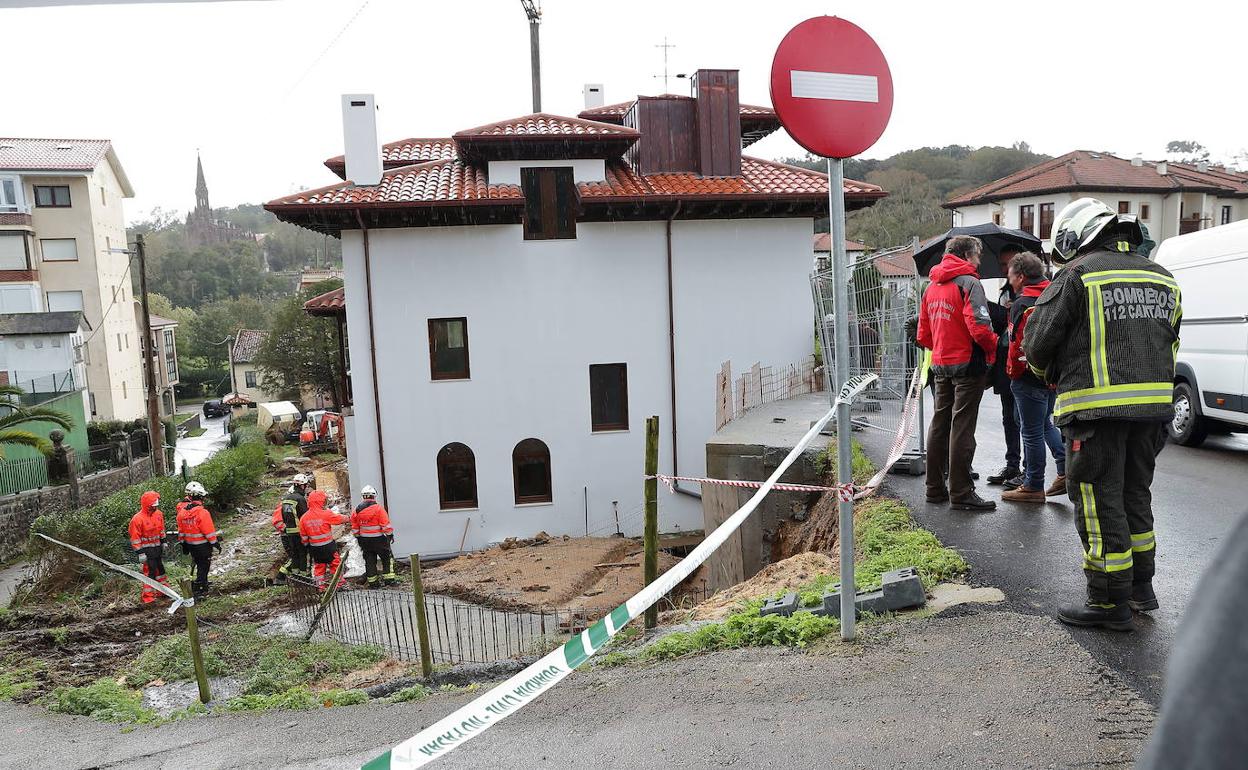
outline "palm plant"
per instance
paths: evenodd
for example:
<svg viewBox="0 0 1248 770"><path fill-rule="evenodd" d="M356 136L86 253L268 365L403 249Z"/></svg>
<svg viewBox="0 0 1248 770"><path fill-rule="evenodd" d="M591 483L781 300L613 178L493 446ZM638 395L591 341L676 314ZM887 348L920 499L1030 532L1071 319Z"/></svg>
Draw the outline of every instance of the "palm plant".
<svg viewBox="0 0 1248 770"><path fill-rule="evenodd" d="M23 405L19 399L26 393L20 387L5 384L0 386L0 459L4 456L4 445L25 446L35 449L46 456L51 454L53 447L49 439L21 427L30 423L39 422L53 423L66 431L73 430L73 421L69 415L58 410L45 407Z"/></svg>

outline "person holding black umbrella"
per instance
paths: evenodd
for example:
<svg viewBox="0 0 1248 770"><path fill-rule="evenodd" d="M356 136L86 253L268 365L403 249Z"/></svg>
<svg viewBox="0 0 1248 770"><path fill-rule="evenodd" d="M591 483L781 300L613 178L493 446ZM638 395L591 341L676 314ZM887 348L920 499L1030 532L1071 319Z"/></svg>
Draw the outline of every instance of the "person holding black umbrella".
<svg viewBox="0 0 1248 770"><path fill-rule="evenodd" d="M994 332L998 335L997 357L991 371L991 382L994 393L999 396L1002 410L1002 423L1006 445L1005 464L999 471L987 477L986 482L991 485L1004 485L1008 488L1015 488L1022 483L1021 462L1022 458L1021 433L1016 406L1005 364L1008 357L1008 340L1009 310L1015 297L1010 281L1002 281L997 301L988 303ZM1024 250L1017 245L1010 243L1002 246L997 255L1001 275L1007 275L1010 260Z"/></svg>
<svg viewBox="0 0 1248 770"><path fill-rule="evenodd" d="M995 502L984 500L975 492L971 468L976 445L975 434L979 407L989 370L996 358L998 339L992 328L985 292L977 272L984 246L979 239L971 236L957 236L949 239L943 261L929 271L932 283L925 292L921 303L917 335L919 345L932 351L931 370L935 383L935 407L929 430L927 474L927 500L932 503L949 502L955 510L995 510Z"/></svg>

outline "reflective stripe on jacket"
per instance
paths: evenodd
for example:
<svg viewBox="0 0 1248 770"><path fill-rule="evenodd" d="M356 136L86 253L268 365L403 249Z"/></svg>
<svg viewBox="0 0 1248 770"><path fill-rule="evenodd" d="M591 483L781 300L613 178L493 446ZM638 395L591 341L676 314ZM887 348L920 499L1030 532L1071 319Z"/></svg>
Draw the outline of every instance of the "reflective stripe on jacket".
<svg viewBox="0 0 1248 770"><path fill-rule="evenodd" d="M191 545L216 543L220 533L216 528L210 513L199 500L184 500L177 505L178 540Z"/></svg>
<svg viewBox="0 0 1248 770"><path fill-rule="evenodd" d="M315 489L308 497L308 511L300 518L299 529L301 539L304 544L310 546L324 546L333 542L332 530L333 526L349 522L346 517L324 508L326 497L324 492Z"/></svg>
<svg viewBox="0 0 1248 770"><path fill-rule="evenodd" d="M359 504L351 516L351 526L353 535L357 537L385 537L393 534L393 529L387 511L374 500L366 500Z"/></svg>
<svg viewBox="0 0 1248 770"><path fill-rule="evenodd" d="M290 535L299 535L299 520L307 510L307 501L303 494L296 489L292 487L287 492L277 506L272 517L272 525L279 534Z"/></svg>
<svg viewBox="0 0 1248 770"><path fill-rule="evenodd" d="M1086 253L1064 268L1038 300L1026 326L1023 349L1031 370L1059 390L1054 415L1056 424L1065 425L1075 420L1116 419L1162 421L1172 419L1173 377L1181 323L1181 297L1178 284L1168 270L1132 252L1130 244L1124 241Z"/></svg>
<svg viewBox="0 0 1248 770"><path fill-rule="evenodd" d="M164 521L163 514L156 506L159 500L159 494L154 491L147 491L141 496L140 509L131 519L129 525L130 544L134 550L138 550L161 545L164 535Z"/></svg>

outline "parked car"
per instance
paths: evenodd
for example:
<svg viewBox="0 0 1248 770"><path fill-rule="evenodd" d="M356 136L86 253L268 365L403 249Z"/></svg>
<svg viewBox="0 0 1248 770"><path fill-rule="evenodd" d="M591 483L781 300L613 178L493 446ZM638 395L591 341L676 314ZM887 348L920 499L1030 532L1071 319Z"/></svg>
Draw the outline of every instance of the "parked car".
<svg viewBox="0 0 1248 770"><path fill-rule="evenodd" d="M202 407L203 415L208 418L221 417L230 414L230 409L221 399L213 399L205 402Z"/></svg>
<svg viewBox="0 0 1248 770"><path fill-rule="evenodd" d="M1183 315L1175 372L1174 417L1168 429L1175 443L1197 447L1211 433L1248 432L1248 294L1242 289L1248 277L1248 220L1166 239L1160 246L1154 260L1172 272L1180 286Z"/></svg>

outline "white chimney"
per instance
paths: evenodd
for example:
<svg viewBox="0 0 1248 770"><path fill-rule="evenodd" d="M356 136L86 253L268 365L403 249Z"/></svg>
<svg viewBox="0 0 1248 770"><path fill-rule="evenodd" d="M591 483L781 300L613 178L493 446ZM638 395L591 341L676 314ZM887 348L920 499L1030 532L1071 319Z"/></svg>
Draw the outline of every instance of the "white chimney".
<svg viewBox="0 0 1248 770"><path fill-rule="evenodd" d="M1167 163L1163 161L1156 164L1156 170L1159 175L1167 175L1168 173Z"/></svg>
<svg viewBox="0 0 1248 770"><path fill-rule="evenodd" d="M1138 154L1134 156L1131 162L1132 166L1137 167L1143 167L1144 163L1142 155Z"/></svg>
<svg viewBox="0 0 1248 770"><path fill-rule="evenodd" d="M585 84L583 88L584 106L586 110L604 106L605 102L605 97L603 84Z"/></svg>
<svg viewBox="0 0 1248 770"><path fill-rule="evenodd" d="M1197 170L1200 172L1207 172L1209 169L1209 163L1206 161L1201 161L1197 163Z"/></svg>
<svg viewBox="0 0 1248 770"><path fill-rule="evenodd" d="M343 94L342 100L346 177L358 186L370 186L378 184L381 180L383 168L377 127L375 99L373 94Z"/></svg>

